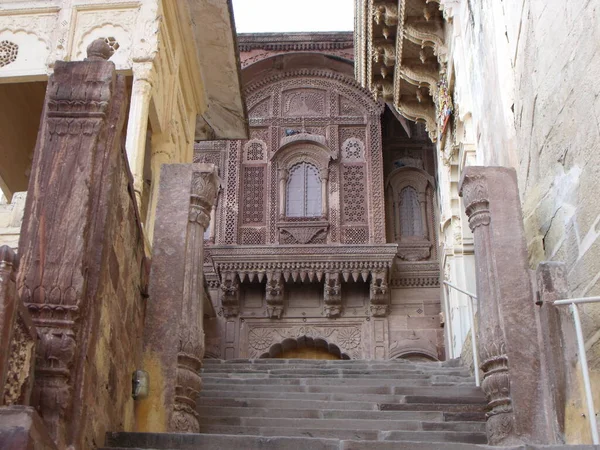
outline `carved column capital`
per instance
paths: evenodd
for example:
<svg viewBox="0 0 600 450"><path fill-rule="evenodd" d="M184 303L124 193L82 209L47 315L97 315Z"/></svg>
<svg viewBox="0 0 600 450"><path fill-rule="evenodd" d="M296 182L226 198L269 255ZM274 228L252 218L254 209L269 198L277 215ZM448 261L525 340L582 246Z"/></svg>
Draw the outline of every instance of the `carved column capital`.
<svg viewBox="0 0 600 450"><path fill-rule="evenodd" d="M211 211L216 202L220 185L217 168L214 164L202 164L200 168L192 173L190 212L189 220L198 223L206 230L210 221Z"/></svg>
<svg viewBox="0 0 600 450"><path fill-rule="evenodd" d="M220 286L221 292L221 312L224 317L233 317L239 315L239 278L236 272L224 272L221 276L221 282Z"/></svg>
<svg viewBox="0 0 600 450"><path fill-rule="evenodd" d="M387 270L383 270L379 271L372 271L371 274L370 299L370 307L371 315L378 317L386 316L389 312L389 301L390 295L388 283L388 274Z"/></svg>
<svg viewBox="0 0 600 450"><path fill-rule="evenodd" d="M469 226L473 232L480 226L488 226L491 220L489 206L489 196L487 186L487 182L485 178L482 174L478 174L476 169L472 168L466 168L459 187L459 195L463 197L465 205L465 211L469 219Z"/></svg>

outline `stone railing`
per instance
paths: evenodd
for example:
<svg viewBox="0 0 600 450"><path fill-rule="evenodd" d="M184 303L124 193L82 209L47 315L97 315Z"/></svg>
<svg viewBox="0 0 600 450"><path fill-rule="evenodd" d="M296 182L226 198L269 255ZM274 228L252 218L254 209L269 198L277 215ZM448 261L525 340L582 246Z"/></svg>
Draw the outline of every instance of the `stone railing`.
<svg viewBox="0 0 600 450"><path fill-rule="evenodd" d="M29 405L33 384L33 374L37 336L35 327L27 310L18 297L16 287L16 274L18 267L18 256L7 246L1 246L0 251L0 341L3 347L0 356L0 384L3 388L3 392L0 398L0 406L17 405Z"/></svg>

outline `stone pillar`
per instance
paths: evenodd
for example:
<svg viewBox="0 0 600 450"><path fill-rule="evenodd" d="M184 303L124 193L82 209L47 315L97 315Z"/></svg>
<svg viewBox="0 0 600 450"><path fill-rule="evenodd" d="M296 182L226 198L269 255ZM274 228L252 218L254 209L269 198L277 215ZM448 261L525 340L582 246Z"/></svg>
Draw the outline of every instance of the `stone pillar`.
<svg viewBox="0 0 600 450"><path fill-rule="evenodd" d="M321 200L322 204L321 217L328 218L329 206L328 207L329 200L329 196L328 194L329 190L328 186L329 176L330 171L328 167L320 169L321 187Z"/></svg>
<svg viewBox="0 0 600 450"><path fill-rule="evenodd" d="M420 192L418 195L418 199L420 206L420 212L422 219L422 224L423 228L422 229L424 239L429 239L428 219L427 208L427 197L426 192Z"/></svg>
<svg viewBox="0 0 600 450"><path fill-rule="evenodd" d="M144 368L150 375L150 396L139 401L136 407L137 429L141 431L164 432L198 432L199 426L196 410L196 400L201 387L200 371L204 352L203 311L203 235L209 223L211 210L217 196L219 181L216 167L212 164L177 164L162 166L154 234L152 271L150 277L149 297L144 335Z"/></svg>
<svg viewBox="0 0 600 450"><path fill-rule="evenodd" d="M129 164L134 180L134 188L136 199L141 209L141 201L144 185L143 175L146 147L146 143L150 102L152 94L152 89L154 78L154 68L152 62L141 62L133 64L133 82L126 138L126 148Z"/></svg>
<svg viewBox="0 0 600 450"><path fill-rule="evenodd" d="M520 202L515 171L505 167L483 167L471 166L464 170L458 193L463 197L470 227L474 234L477 281L477 295L479 300L478 321L478 347L483 374L482 387L488 399L487 428L488 437L490 445L514 445L524 443L551 443L553 438L545 419L549 405L543 395L540 357L533 291L528 270L528 261Z"/></svg>
<svg viewBox="0 0 600 450"><path fill-rule="evenodd" d="M111 48L101 38L88 46L88 60L81 62L57 62L48 83L44 112L33 160L23 223L19 242L20 264L17 280L19 294L30 312L39 337L32 404L38 409L58 447L63 448L69 445L79 448L86 406L84 394L90 385L86 358L93 358L100 315L100 268L105 250L105 233L115 212L110 209L114 175L118 169L121 158L121 135L125 114L125 78L116 75L114 64L106 60L111 54Z"/></svg>
<svg viewBox="0 0 600 450"><path fill-rule="evenodd" d="M278 169L279 189L279 218L282 219L286 216L286 203L287 199L286 195L287 191L287 182L289 174L287 169L283 168Z"/></svg>

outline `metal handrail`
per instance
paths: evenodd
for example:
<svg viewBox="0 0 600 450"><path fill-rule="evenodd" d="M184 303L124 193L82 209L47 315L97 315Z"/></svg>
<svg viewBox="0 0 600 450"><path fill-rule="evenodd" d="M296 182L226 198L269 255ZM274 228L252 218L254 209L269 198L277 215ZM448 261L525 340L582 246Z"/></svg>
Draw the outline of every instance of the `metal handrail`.
<svg viewBox="0 0 600 450"><path fill-rule="evenodd" d="M449 282L444 280L443 283L447 286L452 288L468 296L469 297L468 308L470 320L470 324L472 341L472 348L474 368L475 380L476 386L480 387L479 364L477 350L477 345L475 329L475 320L474 315L473 300L477 300L477 296L467 291L460 288Z"/></svg>
<svg viewBox="0 0 600 450"><path fill-rule="evenodd" d="M600 443L595 413L594 401L593 400L586 352L580 317L577 304L592 303L600 302L600 297L584 297L578 298L558 300L553 302L554 306L569 305L574 320L576 332L577 342L579 353L579 358L583 379L588 413L588 417L592 438L593 444L596 445Z"/></svg>

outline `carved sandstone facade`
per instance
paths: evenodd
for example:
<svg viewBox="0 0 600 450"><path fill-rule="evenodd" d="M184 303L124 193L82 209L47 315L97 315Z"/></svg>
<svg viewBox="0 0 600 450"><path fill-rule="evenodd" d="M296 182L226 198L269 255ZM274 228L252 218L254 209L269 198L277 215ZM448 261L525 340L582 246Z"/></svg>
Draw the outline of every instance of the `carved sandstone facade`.
<svg viewBox="0 0 600 450"><path fill-rule="evenodd" d="M350 33L274 36L240 36L244 87L250 120L250 139L241 141L217 141L198 144L195 161L215 163L224 182L214 211L215 223L206 233L207 250L205 261L206 279L217 316L206 320L208 356L221 358L273 356L302 343L335 349L337 356L348 358L387 358L415 356L432 359L443 358L442 336L439 319L439 274L433 224L433 198L434 186L431 150L417 126L411 139L390 112L352 79L352 61L336 58L341 50L348 59L353 44Z"/></svg>

